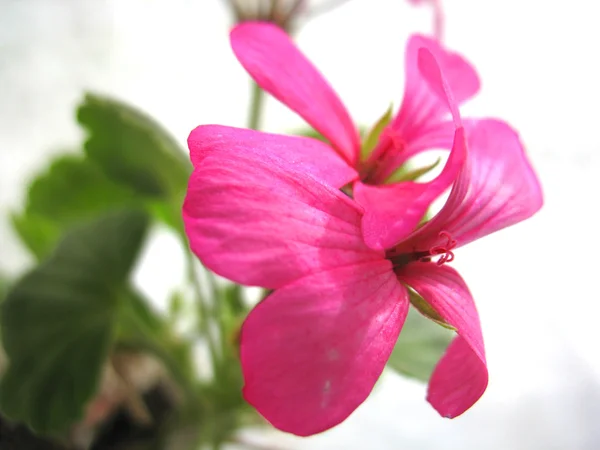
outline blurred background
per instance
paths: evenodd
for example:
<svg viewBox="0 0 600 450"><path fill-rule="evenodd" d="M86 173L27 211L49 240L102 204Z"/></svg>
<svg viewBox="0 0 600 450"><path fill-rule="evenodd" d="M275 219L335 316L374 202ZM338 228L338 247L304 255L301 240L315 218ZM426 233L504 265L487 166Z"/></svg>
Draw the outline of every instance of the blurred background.
<svg viewBox="0 0 600 450"><path fill-rule="evenodd" d="M600 121L599 6L588 0L449 0L443 3L446 20L444 43L471 60L483 81L481 93L461 110L463 116L493 116L509 121L520 133L544 188L545 206L533 219L459 250L454 264L468 282L481 314L491 379L486 394L469 412L452 421L443 419L424 401L426 385L386 372L371 396L346 422L324 434L301 440L273 431L259 431L253 438L277 448L318 449L431 449L592 450L600 448L600 356L597 324L600 313L600 292L596 278L600 265L597 199L600 186ZM183 145L192 127L209 122L244 127L250 96L249 79L229 49L228 32L234 18L220 0L0 0L0 272L16 277L33 263L14 233L7 214L22 207L28 182L53 156L78 146L83 136L74 119L74 109L86 90L107 94L138 107L159 121ZM297 44L330 81L358 123L370 125L386 110L391 99L397 107L403 93L404 47L407 37L414 32L429 33L432 28L431 10L399 0L352 0L297 27ZM156 227L133 276L137 286L162 311L168 307L162 300L184 277L184 257L175 237ZM275 101L268 98L263 123L265 130L283 132L302 127L302 120Z"/></svg>

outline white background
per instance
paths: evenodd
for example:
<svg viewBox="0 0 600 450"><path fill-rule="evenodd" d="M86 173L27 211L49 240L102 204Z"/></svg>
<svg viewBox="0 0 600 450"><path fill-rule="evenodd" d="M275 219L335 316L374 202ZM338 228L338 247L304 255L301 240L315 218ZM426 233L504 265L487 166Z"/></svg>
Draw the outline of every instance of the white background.
<svg viewBox="0 0 600 450"><path fill-rule="evenodd" d="M600 235L597 219L600 160L600 81L598 8L592 0L446 0L446 44L474 62L482 78L482 93L462 110L463 115L494 116L508 120L520 131L544 188L546 206L534 219L459 250L454 264L468 282L480 309L489 360L490 385L483 399L465 415L452 421L440 418L424 400L425 387L387 373L370 398L344 424L320 436L301 441L276 434L282 447L304 449L414 449L591 450L600 448L600 354L598 350ZM204 122L244 126L248 97L248 80L229 49L227 33L230 18L219 0L0 0L0 270L16 275L31 263L7 223L6 213L23 201L27 180L56 153L76 145L81 137L73 119L73 108L85 88L108 93L140 106L169 128L183 144L191 128ZM332 83L357 121L368 125L378 118L393 99L397 106L403 91L403 46L410 32L429 32L431 16L427 8L412 8L402 0L355 0L305 25L298 34L298 44ZM175 241L158 231L136 278L160 306L170 288L183 280L183 267ZM302 121L273 100L269 100L265 125L271 131L283 131L302 125Z"/></svg>

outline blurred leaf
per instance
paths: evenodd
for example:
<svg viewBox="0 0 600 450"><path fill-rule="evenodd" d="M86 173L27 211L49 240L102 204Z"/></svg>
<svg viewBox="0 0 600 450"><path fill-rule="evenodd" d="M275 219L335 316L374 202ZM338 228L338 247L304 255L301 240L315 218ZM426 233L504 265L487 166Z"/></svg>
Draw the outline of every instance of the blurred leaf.
<svg viewBox="0 0 600 450"><path fill-rule="evenodd" d="M80 156L72 155L62 155L53 161L47 171L37 176L30 185L25 211L12 217L13 226L23 242L38 259L45 257L54 247L61 234L72 225L84 219L92 218L109 209L121 208L128 205L138 205L141 200L134 192L109 180L97 166Z"/></svg>
<svg viewBox="0 0 600 450"><path fill-rule="evenodd" d="M386 112L381 116L375 124L369 131L363 139L363 143L361 147L361 160L366 160L367 158L374 149L379 141L380 136L383 131L388 125L392 118L393 111L392 107L394 106L390 105Z"/></svg>
<svg viewBox="0 0 600 450"><path fill-rule="evenodd" d="M10 285L9 279L4 275L5 274L0 273L0 303L3 301L9 289Z"/></svg>
<svg viewBox="0 0 600 450"><path fill-rule="evenodd" d="M409 313L387 365L399 373L425 382L429 380L435 366L443 354L454 335L450 330L444 328L422 316L419 312L411 307Z"/></svg>
<svg viewBox="0 0 600 450"><path fill-rule="evenodd" d="M145 203L147 208L154 218L172 228L172 229L180 234L180 236L185 236L183 220L181 209L183 204L179 201L171 202L156 200L154 201L150 200Z"/></svg>
<svg viewBox="0 0 600 450"><path fill-rule="evenodd" d="M0 275L0 303L4 297L5 294L8 289L8 282L4 277Z"/></svg>
<svg viewBox="0 0 600 450"><path fill-rule="evenodd" d="M1 307L0 319L3 343L10 362L9 367L0 384L0 404L4 413L12 419L25 422L37 431L45 433L62 430L82 416L86 404L95 392L106 356L114 334L114 323L119 307L119 293L126 281L140 249L148 222L147 214L137 211L124 211L112 213L78 226L67 233L50 257L26 275L12 287Z"/></svg>
<svg viewBox="0 0 600 450"><path fill-rule="evenodd" d="M47 172L37 177L30 185L26 210L26 214L34 214L48 217L59 223L70 223L109 209L139 203L139 197L131 190L116 184L106 177L99 167L82 157L73 155L65 155L54 160Z"/></svg>
<svg viewBox="0 0 600 450"><path fill-rule="evenodd" d="M28 249L38 260L48 255L52 250L60 235L60 228L55 222L47 218L35 215L27 215L23 213L21 214L11 214L11 224L23 243Z"/></svg>
<svg viewBox="0 0 600 450"><path fill-rule="evenodd" d="M170 135L155 121L140 111L119 101L94 94L87 94L78 109L77 116L79 123L86 129L88 136L85 146L86 153L90 159L97 163L112 180L132 188L136 191L148 196L173 199L179 199L186 188L191 167L184 151Z"/></svg>
<svg viewBox="0 0 600 450"><path fill-rule="evenodd" d="M413 181L424 175L432 170L438 166L441 161L441 158L439 158L428 166L412 169L406 164L403 165L394 172L386 181L386 183L392 183L408 181Z"/></svg>

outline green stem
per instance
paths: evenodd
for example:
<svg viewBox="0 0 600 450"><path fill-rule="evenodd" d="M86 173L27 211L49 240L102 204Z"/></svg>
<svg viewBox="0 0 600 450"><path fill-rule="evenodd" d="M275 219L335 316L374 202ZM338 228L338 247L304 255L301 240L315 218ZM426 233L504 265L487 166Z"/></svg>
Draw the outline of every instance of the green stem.
<svg viewBox="0 0 600 450"><path fill-rule="evenodd" d="M162 322L153 315L147 305L147 301L134 288L127 288L122 291L123 298L121 314L124 326L130 329L136 330L136 335L119 339L118 345L144 350L160 359L175 381L184 392L187 402L197 402L206 408L206 402L197 388L193 374L192 366L187 353L183 358L180 351L185 343L176 341Z"/></svg>
<svg viewBox="0 0 600 450"><path fill-rule="evenodd" d="M257 83L256 84L253 80L252 84L251 99L249 115L248 120L248 128L257 130L260 129L260 125L262 113L264 102L264 92Z"/></svg>
<svg viewBox="0 0 600 450"><path fill-rule="evenodd" d="M225 329L223 321L223 314L221 305L222 297L221 290L219 287L215 274L206 268L206 274L211 294L214 302L213 305L213 315L216 319L219 331L219 342L221 355L225 355L225 349L224 347L226 338L225 333ZM219 367L214 367L215 371L219 369Z"/></svg>
<svg viewBox="0 0 600 450"><path fill-rule="evenodd" d="M195 259L186 241L185 244L185 252L187 267L187 273L188 279L194 291L200 314L199 324L200 332L206 340L209 348L210 356L212 361L213 369L217 369L218 360L217 345L210 329L210 309L206 299L202 293L201 288L195 268Z"/></svg>

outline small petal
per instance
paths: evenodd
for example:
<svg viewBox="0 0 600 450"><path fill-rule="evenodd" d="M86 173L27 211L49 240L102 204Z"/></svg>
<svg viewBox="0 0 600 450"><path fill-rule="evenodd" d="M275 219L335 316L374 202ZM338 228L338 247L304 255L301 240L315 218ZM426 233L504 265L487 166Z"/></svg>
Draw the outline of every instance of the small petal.
<svg viewBox="0 0 600 450"><path fill-rule="evenodd" d="M434 123L422 130L420 134L406 144L402 152L399 153L399 157L393 164L399 167L412 157L425 151L430 150L443 150L452 148L453 140L456 127L452 120L447 120Z"/></svg>
<svg viewBox="0 0 600 450"><path fill-rule="evenodd" d="M265 158L263 152L235 152L228 153L218 151L216 156L205 157L192 173L183 207L185 229L192 249L206 267L220 275L242 284L276 288L314 271L379 255L365 246L360 231L361 209L344 194L285 161L272 156Z"/></svg>
<svg viewBox="0 0 600 450"><path fill-rule="evenodd" d="M231 33L231 45L237 58L259 86L296 112L318 131L329 140L332 144L349 163L354 165L358 158L360 146L358 133L351 118L337 95L318 71L299 50L285 32L270 23L246 22L237 26Z"/></svg>
<svg viewBox="0 0 600 450"><path fill-rule="evenodd" d="M478 121L470 121L465 124L467 131L467 147L468 153L463 167L442 210L431 220L401 244L398 250L423 251L442 243L447 239L439 235L443 230L453 237L459 247L463 245L528 218L540 209L543 203L541 188L531 166L528 161L518 135L508 124L497 120L487 119Z"/></svg>
<svg viewBox="0 0 600 450"><path fill-rule="evenodd" d="M427 89L428 96L437 106L441 113L432 120L422 123L415 132L399 127L395 120L389 132L384 135L371 156L371 161L379 161L379 166L373 178L378 184L382 183L399 167L407 161L407 159L424 150L435 148L446 148L450 149L454 142L454 130L463 126L462 122L454 95L441 67L433 53L427 47L421 47L416 54L417 64L423 89ZM442 116L449 112L451 113L453 125ZM395 144L393 140L400 141L402 145ZM434 145L434 147L427 147L427 145Z"/></svg>
<svg viewBox="0 0 600 450"><path fill-rule="evenodd" d="M428 400L441 416L452 418L458 416L470 408L484 394L488 381L488 375L483 340L479 318L473 299L464 281L456 271L447 265L439 266L433 263L416 262L408 265L397 272L399 279L411 287L421 295L445 321L454 327L459 335L451 344L435 368L429 383Z"/></svg>
<svg viewBox="0 0 600 450"><path fill-rule="evenodd" d="M286 162L291 169L301 170L337 188L343 187L358 176L355 170L351 167L329 146L319 140L303 137L296 137L260 132L252 130L216 125L202 125L193 130L188 139L191 160L194 166L198 166L205 157L236 154L245 155L253 155L257 158L266 161L273 157ZM241 169L240 175L243 176L245 170Z"/></svg>
<svg viewBox="0 0 600 450"><path fill-rule="evenodd" d="M249 315L241 330L241 359L245 383L244 396L268 421L281 430L303 436L319 433L341 423L366 399L383 370L400 332L408 311L408 292L395 277L389 262L380 258L371 262L345 266L305 277L276 291L257 306Z"/></svg>
<svg viewBox="0 0 600 450"><path fill-rule="evenodd" d="M437 41L420 35L414 35L409 40L406 51L406 78L404 99L400 110L394 121L394 128L403 135L406 142L414 139L421 133L423 129L437 122L447 114L448 110L443 97L432 91L430 81L426 79L428 75L427 71L423 72L424 67L421 54L423 49L427 50L437 62L457 103L461 104L476 94L480 87L479 78L474 68L461 56L446 49Z"/></svg>
<svg viewBox="0 0 600 450"><path fill-rule="evenodd" d="M386 185L373 186L358 182L354 182L354 199L366 209L362 221L362 229L365 242L368 246L374 249L389 249L413 232L429 208L432 202L442 194L454 181L463 165L467 150L465 142L464 129L460 128L456 131L453 148L442 172L433 181L422 183L409 181Z"/></svg>

